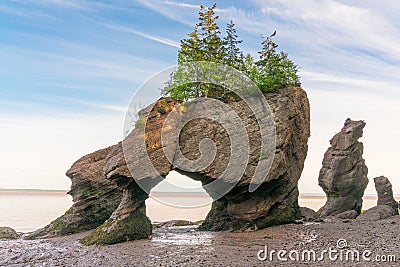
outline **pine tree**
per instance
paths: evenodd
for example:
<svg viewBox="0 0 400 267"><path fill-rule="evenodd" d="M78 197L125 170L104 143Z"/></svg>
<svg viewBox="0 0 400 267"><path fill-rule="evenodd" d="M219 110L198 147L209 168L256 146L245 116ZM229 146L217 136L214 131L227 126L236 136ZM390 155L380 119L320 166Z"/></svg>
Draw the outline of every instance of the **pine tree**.
<svg viewBox="0 0 400 267"><path fill-rule="evenodd" d="M187 62L198 61L203 60L204 56L204 52L202 49L202 45L201 41L199 37L198 27L196 24L194 31L188 34L189 38L188 38L181 40L181 44L180 49L178 52L178 64L186 63Z"/></svg>
<svg viewBox="0 0 400 267"><path fill-rule="evenodd" d="M227 24L226 35L222 40L220 36L220 29L217 23L219 17L215 14L216 4L211 7L200 6L199 17L199 23L196 24L193 31L186 38L181 41L181 45L178 53L178 67L171 77L162 91L163 95L169 95L177 100L182 101L199 97L208 97L219 98L224 101L232 98L232 94L225 87L213 85L229 80L231 84L237 84L240 86L241 81L231 80L236 76L227 71L221 73L216 64L203 64L199 66L184 63L200 61L219 63L233 67L247 74L250 79L254 81L263 92L273 92L282 87L293 85L299 85L298 67L288 57L287 53L277 51L278 46L272 39L276 32L262 40L262 49L259 53L261 58L256 62L250 54L244 56L237 45L243 42L239 40L233 21ZM202 83L198 76L193 78L193 74L198 75L198 73L207 73L207 78L212 78L211 83Z"/></svg>
<svg viewBox="0 0 400 267"><path fill-rule="evenodd" d="M214 3L212 7L205 7L204 5L200 5L199 18L200 22L196 25L200 30L202 55L204 61L206 61L222 63L223 59L225 55L224 47L224 43L220 36L221 33L219 27L216 22L219 16L215 15L216 3Z"/></svg>
<svg viewBox="0 0 400 267"><path fill-rule="evenodd" d="M238 40L237 38L238 38L237 32L235 28L235 25L232 20L227 25L226 31L226 35L224 39L225 51L226 55L225 56L225 63L230 66L238 69L242 69L243 62L244 56L243 58L243 54L240 49L237 45L243 42L242 40Z"/></svg>
<svg viewBox="0 0 400 267"><path fill-rule="evenodd" d="M291 85L300 85L299 76L297 75L298 67L288 57L287 53L283 52L278 53L276 50L278 46L272 39L273 35L274 37L276 33L275 31L273 34L265 38L262 43L263 49L259 52L260 56L260 60L255 63L258 69L258 73L254 79L260 89L264 92L271 92L275 91L280 88Z"/></svg>

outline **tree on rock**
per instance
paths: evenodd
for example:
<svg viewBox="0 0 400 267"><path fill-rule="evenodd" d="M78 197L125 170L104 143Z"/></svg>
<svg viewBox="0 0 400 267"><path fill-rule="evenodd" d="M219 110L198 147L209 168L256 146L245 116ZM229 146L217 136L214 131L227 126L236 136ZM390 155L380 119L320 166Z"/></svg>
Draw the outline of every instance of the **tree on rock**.
<svg viewBox="0 0 400 267"><path fill-rule="evenodd" d="M181 40L181 45L178 54L178 67L171 77L162 91L163 95L168 95L179 101L186 101L190 99L201 97L207 97L218 98L224 101L232 97L229 89L214 85L233 77L227 73L221 73L216 64L204 64L200 67L202 73L209 73L211 78L211 84L202 82L197 75L193 80L191 80L192 74L198 75L196 64L189 64L192 62L202 61L223 64L239 70L245 73L251 80L255 82L261 91L265 93L269 92L273 92L280 88L292 85L299 85L298 67L288 57L287 53L277 51L278 46L271 38L276 35L276 31L271 35L265 38L262 43L262 49L259 53L261 58L257 61L249 54L244 56L238 45L242 43L238 38L237 30L232 20L227 24L225 37L221 38L221 34L220 29L217 23L219 16L215 14L216 4L214 4L210 7L200 6L199 17L199 21L195 26L193 31L189 33L187 38Z"/></svg>
<svg viewBox="0 0 400 267"><path fill-rule="evenodd" d="M278 53L276 50L278 46L271 38L276 35L276 30L272 35L265 38L262 43L262 51L259 52L260 56L260 60L255 63L258 68L258 72L255 76L255 81L259 87L263 92L273 92L280 88L291 85L300 85L299 76L297 75L298 67L288 57L287 53L283 52Z"/></svg>
<svg viewBox="0 0 400 267"><path fill-rule="evenodd" d="M230 66L239 69L241 69L243 65L243 58L244 58L243 54L240 49L237 45L243 42L242 40L238 40L238 36L237 31L235 27L235 25L232 20L227 25L226 31L226 35L224 38L225 48L226 54L224 62L225 63Z"/></svg>

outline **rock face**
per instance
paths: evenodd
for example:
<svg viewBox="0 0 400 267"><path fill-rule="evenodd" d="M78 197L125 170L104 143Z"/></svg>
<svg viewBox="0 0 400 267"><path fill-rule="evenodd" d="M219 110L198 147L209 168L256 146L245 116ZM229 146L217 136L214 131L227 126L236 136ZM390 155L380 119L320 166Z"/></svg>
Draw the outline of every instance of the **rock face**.
<svg viewBox="0 0 400 267"><path fill-rule="evenodd" d="M395 215L392 208L390 206L386 205L379 205L369 209L357 217L357 220L376 220L385 219Z"/></svg>
<svg viewBox="0 0 400 267"><path fill-rule="evenodd" d="M55 220L45 227L34 232L25 238L32 239L40 237L49 237L55 235L63 235L75 233L93 229L105 222L117 207L121 201L122 195L122 190L114 183L106 179L103 169L105 163L106 157L115 146L99 150L83 157L73 164L69 171L68 169L67 176L72 180L71 190L67 193L72 196L74 204L65 214Z"/></svg>
<svg viewBox="0 0 400 267"><path fill-rule="evenodd" d="M0 239L5 239L9 240L14 239L18 239L20 236L15 230L9 227L0 227Z"/></svg>
<svg viewBox="0 0 400 267"><path fill-rule="evenodd" d="M319 218L318 214L313 210L309 208L305 207L300 207L301 217L302 220L306 222L310 222L315 220Z"/></svg>
<svg viewBox="0 0 400 267"><path fill-rule="evenodd" d="M395 211L393 212L398 213L397 203L393 196L392 186L388 178L384 177L385 176L382 176L374 178L375 187L378 194L378 200L377 205L387 205L391 207Z"/></svg>
<svg viewBox="0 0 400 267"><path fill-rule="evenodd" d="M341 131L334 136L330 142L331 146L325 154L319 176L318 180L320 185L323 189L327 196L327 203L319 210L320 216L331 216L348 211L354 210L360 215L362 204L362 198L366 187L368 183L367 175L368 171L363 158L363 144L357 140L362 137L365 121L354 121L347 119Z"/></svg>
<svg viewBox="0 0 400 267"><path fill-rule="evenodd" d="M378 194L377 206L373 207L374 208L369 209L359 216L357 219L364 220L362 219L371 220L376 220L388 218L395 215L399 214L398 212L397 203L393 196L392 186L388 178L383 176L378 177L374 178L375 187Z"/></svg>
<svg viewBox="0 0 400 267"><path fill-rule="evenodd" d="M180 105L169 98L159 99L151 110L145 108L141 113L136 127L124 141L131 153L125 153L121 143L113 147L105 160L104 169L105 176L123 189L123 197L121 203L108 220L91 234L82 240L82 244L109 244L148 237L151 233L151 224L145 213L145 201L148 196L137 184L128 169L131 163L135 166L135 178L145 182L150 189L161 181L171 170L175 170L201 182L208 193L213 196L215 189L206 186L219 177L228 164L230 151L229 137L221 126L206 119L197 119L185 125L179 136L179 143L183 156L192 160L200 157L199 142L209 137L214 142L217 149L214 160L207 168L193 172L174 167L167 159L165 152L175 154L176 146L172 140L161 140L161 131L174 131L176 121L169 121L170 125L164 125L169 114ZM310 133L310 114L308 98L304 90L298 87L279 89L276 93L264 95L274 114L277 138L274 159L269 174L255 191L251 193L248 190L252 175L260 158L260 141L257 123L248 106L242 101L234 101L228 104L238 115L244 124L250 140L250 149L249 160L243 176L233 189L223 197L214 201L210 212L201 226L203 230L238 230L263 228L274 225L292 222L300 217L297 184L302 171L308 148L307 144ZM137 153L144 137L148 156L159 175L139 164L145 155ZM143 117L147 117L147 123L142 125L140 122ZM140 127L145 127L145 135L140 134Z"/></svg>
<svg viewBox="0 0 400 267"><path fill-rule="evenodd" d="M334 217L340 219L355 219L358 215L357 211L353 210L348 210L350 211L346 211L335 215Z"/></svg>

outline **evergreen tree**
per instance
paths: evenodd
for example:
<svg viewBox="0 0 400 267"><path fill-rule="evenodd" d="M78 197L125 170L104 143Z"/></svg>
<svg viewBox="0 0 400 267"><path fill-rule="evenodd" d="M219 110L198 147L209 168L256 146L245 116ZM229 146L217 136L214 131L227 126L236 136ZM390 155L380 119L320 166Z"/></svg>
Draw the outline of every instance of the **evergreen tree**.
<svg viewBox="0 0 400 267"><path fill-rule="evenodd" d="M178 52L178 64L181 64L187 62L203 60L204 56L204 52L202 49L202 43L199 37L198 27L196 24L194 31L188 34L189 38L188 38L181 40L181 44L180 48Z"/></svg>
<svg viewBox="0 0 400 267"><path fill-rule="evenodd" d="M298 69L297 65L293 64L295 63L289 59L287 53L283 52L278 53L275 49L279 46L272 40L273 35L274 37L276 33L275 31L273 34L265 38L262 43L263 49L259 52L260 56L260 60L255 63L258 69L258 73L253 79L259 87L263 92L271 92L275 91L280 88L291 85L300 85L298 74L297 76Z"/></svg>
<svg viewBox="0 0 400 267"><path fill-rule="evenodd" d="M215 14L216 3L214 3L212 7L205 7L204 5L200 5L199 18L200 22L196 25L200 30L202 55L202 60L206 61L223 63L222 62L225 55L224 43L220 36L221 33L216 21L220 17Z"/></svg>
<svg viewBox="0 0 400 267"><path fill-rule="evenodd" d="M261 58L257 61L249 54L244 57L238 46L243 41L239 40L233 21L227 24L226 35L222 40L220 36L220 29L217 23L218 16L215 14L216 4L211 7L200 6L199 17L199 22L195 25L194 29L185 39L181 40L181 44L178 54L178 67L171 77L162 91L163 95L169 95L177 100L182 101L199 97L208 97L219 98L224 101L234 97L227 89L214 85L224 81L230 81L230 84L236 84L240 86L241 81L236 81L232 80L235 75L226 70L222 75L215 64L204 64L200 66L184 64L189 62L202 61L220 63L230 66L246 73L258 86L262 92L273 92L280 88L290 85L300 85L299 78L297 74L298 68L288 57L287 53L277 51L278 46L272 39L276 32L262 40L262 49L259 53ZM201 80L199 76L194 77L194 81L190 80L193 78L191 74L200 75L207 75L207 79L211 79L211 85L196 81Z"/></svg>
<svg viewBox="0 0 400 267"><path fill-rule="evenodd" d="M240 49L237 45L243 42L244 41L240 40L236 39L238 38L237 32L235 28L235 25L232 20L227 25L226 32L226 36L224 37L225 51L225 58L224 63L230 66L238 69L242 69L243 65L243 58L244 60L243 54Z"/></svg>

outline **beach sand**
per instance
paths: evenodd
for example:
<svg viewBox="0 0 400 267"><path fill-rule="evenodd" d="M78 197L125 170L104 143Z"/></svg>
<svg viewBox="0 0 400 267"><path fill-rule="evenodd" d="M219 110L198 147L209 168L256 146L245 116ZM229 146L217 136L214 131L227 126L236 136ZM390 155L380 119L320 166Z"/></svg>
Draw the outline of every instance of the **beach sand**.
<svg viewBox="0 0 400 267"><path fill-rule="evenodd" d="M360 255L366 250L371 250L370 263L362 259L358 262L351 261L341 260L331 261L326 254L323 262L303 261L293 261L283 262L278 260L276 254L273 259L272 266L399 266L398 262L391 263L387 262L383 263L375 262L375 255L395 255L400 261L400 254L398 250L400 242L400 234L398 230L400 223L400 216L395 216L389 219L374 221L340 220L318 223L292 224L277 226L253 232L236 233L224 232L204 232L196 231L196 226L155 228L152 238L148 240L129 241L124 243L106 246L94 246L86 247L79 244L78 240L88 233L84 233L61 237L31 241L22 240L6 241L0 241L0 266L7 266L271 266L270 258L261 262L256 254L267 246L269 250L276 250L297 251L301 254L303 250L315 250L318 259L322 250L331 248L336 249L338 239L345 239L347 243L346 248L359 251Z"/></svg>

